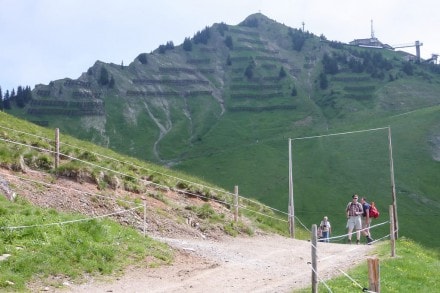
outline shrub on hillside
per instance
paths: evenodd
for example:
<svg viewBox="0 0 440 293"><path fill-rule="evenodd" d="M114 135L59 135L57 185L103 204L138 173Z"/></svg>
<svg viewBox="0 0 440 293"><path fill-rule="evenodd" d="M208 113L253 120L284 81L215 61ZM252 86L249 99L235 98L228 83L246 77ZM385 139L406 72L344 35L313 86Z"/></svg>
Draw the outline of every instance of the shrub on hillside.
<svg viewBox="0 0 440 293"><path fill-rule="evenodd" d="M142 53L140 54L139 54L137 58L141 64L146 64L148 63L147 59L147 55L146 53Z"/></svg>
<svg viewBox="0 0 440 293"><path fill-rule="evenodd" d="M226 37L224 42L227 47L231 50L233 49L233 44L232 37L230 36L228 36Z"/></svg>

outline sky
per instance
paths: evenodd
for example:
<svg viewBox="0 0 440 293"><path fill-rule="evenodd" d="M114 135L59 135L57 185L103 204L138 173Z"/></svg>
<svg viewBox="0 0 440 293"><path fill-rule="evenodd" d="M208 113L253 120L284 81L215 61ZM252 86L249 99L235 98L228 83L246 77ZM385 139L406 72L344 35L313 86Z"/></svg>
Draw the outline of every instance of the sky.
<svg viewBox="0 0 440 293"><path fill-rule="evenodd" d="M439 35L440 21L440 2L433 0L412 1L408 0L334 0L330 1L320 0L145 0L0 0L0 86L4 92L21 85L33 88L37 84L47 84L51 81L66 78L76 79L98 60L109 63L129 65L140 53L149 53L170 40L176 45L182 44L185 37L193 37L196 32L216 23L224 22L229 25L236 25L252 14L260 12L273 20L293 28L302 28L303 21L305 30L319 36L323 34L327 39L347 43L355 39L371 37L371 20L373 20L374 35L382 42L390 45L413 44L418 40L423 43L421 50L421 58L430 58L432 53L440 53L440 39ZM402 50L415 54L415 47L410 47Z"/></svg>

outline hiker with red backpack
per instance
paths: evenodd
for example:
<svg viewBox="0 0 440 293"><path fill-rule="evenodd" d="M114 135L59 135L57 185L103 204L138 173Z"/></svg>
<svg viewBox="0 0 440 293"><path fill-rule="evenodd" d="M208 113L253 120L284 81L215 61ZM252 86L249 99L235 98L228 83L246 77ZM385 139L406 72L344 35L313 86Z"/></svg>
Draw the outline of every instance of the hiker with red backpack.
<svg viewBox="0 0 440 293"><path fill-rule="evenodd" d="M362 227L364 236L366 236L367 244L370 244L373 240L371 237L370 231L369 230L372 218L370 215L371 205L368 203L366 198L364 197L361 198L361 203L363 208L362 221Z"/></svg>

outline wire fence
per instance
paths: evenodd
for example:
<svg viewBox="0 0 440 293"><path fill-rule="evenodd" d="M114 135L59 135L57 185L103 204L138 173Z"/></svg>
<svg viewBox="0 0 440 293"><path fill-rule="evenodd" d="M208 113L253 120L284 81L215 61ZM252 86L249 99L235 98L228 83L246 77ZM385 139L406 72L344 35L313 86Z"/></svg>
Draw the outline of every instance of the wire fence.
<svg viewBox="0 0 440 293"><path fill-rule="evenodd" d="M334 240L339 240L347 238L347 237L357 233L356 231L353 232L336 236L331 237L327 238L331 241ZM389 221L384 221L386 222L379 223L374 225L367 228L362 228L364 229L356 230L359 231L361 233L364 231L370 230L375 228L389 223Z"/></svg>
<svg viewBox="0 0 440 293"><path fill-rule="evenodd" d="M161 172L143 167L135 164L128 161L124 161L108 156L97 153L80 147L65 143L59 143L74 148L117 163L122 165L126 165L137 169L147 171L155 174L159 174L175 180L179 182L184 182L194 186L198 186L204 188L205 190L217 192L227 196L223 199L216 198L202 194L199 192L194 192L187 189L173 188L171 189L177 193L196 197L205 200L213 201L226 206L232 206L234 194L228 191L205 185L193 181L187 180ZM119 175L123 178L128 178L142 182L147 186L153 186L158 189L168 189L169 186L144 179L138 176L131 175L117 170L64 153L60 152L56 154L55 150L27 143L0 137L0 141L7 143L29 148L44 153L48 153L54 155L58 155L64 158L97 168L101 169L108 172ZM276 215L278 214L287 215L287 213L275 208L268 206L264 204L242 196L238 196L241 203L239 207L249 212L281 222L287 222L287 220ZM55 141L46 137L14 129L0 125L0 128L10 131L14 131L22 135L26 135L52 143L56 142ZM247 202L260 208L257 210L251 208L243 204ZM263 210L267 210L272 211L271 215L260 211Z"/></svg>
<svg viewBox="0 0 440 293"><path fill-rule="evenodd" d="M199 198L205 200L213 201L226 206L233 206L233 200L234 194L228 191L209 186L196 182L184 179L135 164L127 160L125 161L117 159L113 157L100 154L81 147L63 142L59 143L102 158L138 169L161 175L178 181L201 187L207 190L221 193L227 196L224 200L204 195L198 192L193 192L186 189L172 188L175 192ZM288 213L248 198L238 195L240 201L239 208L254 214L285 223L288 223ZM166 189L170 187L163 184L153 182L140 177L132 175L85 160L60 152L59 155L65 158L107 171L125 178L129 178L143 182L146 186L150 185L160 189ZM0 137L0 141L21 146L26 147L42 152L49 153L55 155L55 150L45 148ZM10 131L40 139L48 142L54 144L56 140L42 136L18 130L0 125L0 128ZM305 231L310 232L307 226L295 215L295 218L299 224ZM255 210L243 204L246 202L259 206L261 210ZM331 237L330 239L337 240L346 236ZM270 215L261 211L267 210L273 211ZM286 216L286 218L280 218L277 214Z"/></svg>
<svg viewBox="0 0 440 293"><path fill-rule="evenodd" d="M363 292L368 292L375 293L375 291L369 290L366 286L362 286L360 281L357 281L346 272L341 269L338 265L335 265L335 270L337 270L350 280L352 284L359 288ZM321 264L325 262L330 261L337 257L337 254L332 254L325 257L319 257L320 253L319 252L319 246L311 243L311 247L317 251L317 255L318 259ZM314 272L319 280L326 288L328 292L333 292L332 290L325 280L319 275L317 270L314 269L310 262L308 262L313 273ZM378 238L367 244L373 245L382 241L386 239L390 238L391 234L387 234ZM379 227L383 225L390 224L390 221L386 221L377 224L367 228L371 230ZM350 248L350 253L354 253L362 247L362 245L350 245L351 249ZM334 239L342 239L347 237L351 234L355 234L357 232L349 233L332 237ZM363 256L359 254L356 257L358 261L361 257L363 261L371 257L368 256ZM361 232L367 229L360 229ZM398 232L394 231L393 233ZM326 245L325 243L322 244Z"/></svg>
<svg viewBox="0 0 440 293"><path fill-rule="evenodd" d="M187 190L175 188L173 190L180 194L190 195L205 200L213 201L228 206L232 206L234 194L227 191L188 180L137 165L127 161L123 161L112 157L103 155L83 148L65 143L62 144L82 151L86 151L96 156L110 160L119 164L124 164L139 169L171 178L175 180L193 185L199 186L208 190L226 194L229 198L222 200ZM118 199L133 207L96 216L79 219L49 223L29 225L3 226L0 230L13 230L37 227L45 227L71 224L76 223L109 217L125 213L130 213L145 206L134 202ZM63 157L116 174L122 177L134 179L144 182L145 185L151 185L157 188L169 188L169 186L154 182L110 168L63 153L58 153ZM248 198L239 196L240 200L239 208L255 214L275 220L288 223L288 220L253 209L243 203L247 202L262 207L262 210L269 210L273 212L288 216L288 213L284 212ZM4 138L0 138L0 141L10 144L13 144L33 149L42 152L55 154L54 150ZM31 179L20 176L6 174L9 176L15 176L21 180L25 180L59 189L70 189L59 185ZM20 134L27 135L50 142L55 141L45 137L13 129L0 125L0 128L16 132ZM335 268L348 278L364 292L372 292L362 286L345 272L339 268ZM330 241L337 242L357 232L352 233L335 236L329 238ZM73 189L76 191L91 196L96 196L114 200L115 198L102 195L103 194L92 193ZM324 279L317 275L319 279L324 285L329 292L333 292ZM311 232L304 223L301 222L299 218L294 216L305 231ZM378 227L389 223L389 220L369 227L369 229L374 229ZM371 244L389 238L389 234L378 239L374 240ZM322 258L319 261L326 261L336 256L335 254ZM354 251L357 246L353 246Z"/></svg>
<svg viewBox="0 0 440 293"><path fill-rule="evenodd" d="M90 217L86 217L79 219L65 221L61 221L49 223L28 225L8 226L0 226L0 230L14 230L30 228L41 227L46 227L53 226L70 224L94 220L98 219L107 218L114 216L132 212L139 209L143 208L143 205L130 201L118 198L111 197L96 193L89 192L72 188L65 187L60 185L32 179L21 176L9 174L2 173L2 177L3 176L13 177L23 181L27 181L36 184L40 186L45 186L49 188L54 188L58 190L64 190L71 191L91 197L99 198L107 200L117 201L117 202L126 204L131 206L131 208L123 208L119 210L112 212L94 216Z"/></svg>
<svg viewBox="0 0 440 293"><path fill-rule="evenodd" d="M143 206L139 206L139 207L132 208L127 210L123 210L98 216L80 219L66 221L49 223L41 224L28 225L14 226L8 226L0 227L1 230L13 230L29 228L41 227L45 227L58 225L62 225L75 223L88 221L109 217L120 214L130 212L142 207Z"/></svg>

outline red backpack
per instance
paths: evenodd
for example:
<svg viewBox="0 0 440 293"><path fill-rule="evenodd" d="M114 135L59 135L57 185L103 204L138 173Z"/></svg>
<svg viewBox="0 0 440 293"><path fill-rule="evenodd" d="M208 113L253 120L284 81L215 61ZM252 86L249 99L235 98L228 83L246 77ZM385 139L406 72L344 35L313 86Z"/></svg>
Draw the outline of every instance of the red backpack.
<svg viewBox="0 0 440 293"><path fill-rule="evenodd" d="M374 202L371 202L370 208L369 211L369 217L372 218L378 218L380 214L380 213L376 207Z"/></svg>

